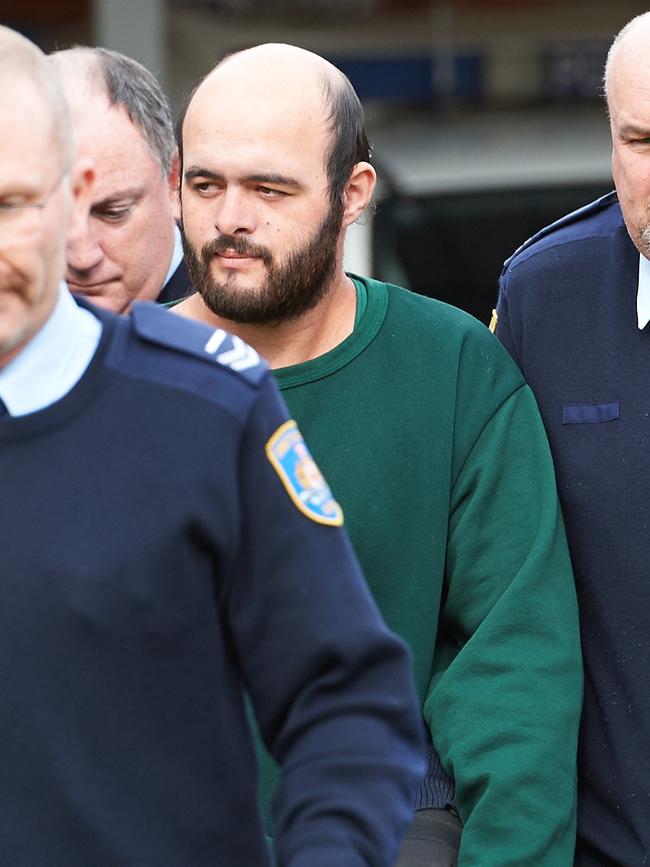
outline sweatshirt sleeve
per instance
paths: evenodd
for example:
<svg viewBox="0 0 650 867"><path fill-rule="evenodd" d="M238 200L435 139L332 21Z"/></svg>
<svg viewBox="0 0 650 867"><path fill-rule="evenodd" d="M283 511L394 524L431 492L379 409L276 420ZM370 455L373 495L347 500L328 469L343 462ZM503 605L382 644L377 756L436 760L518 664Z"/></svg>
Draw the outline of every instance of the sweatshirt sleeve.
<svg viewBox="0 0 650 867"><path fill-rule="evenodd" d="M249 420L240 451L241 544L232 567L226 606L231 634L263 739L280 768L282 780L274 801L275 847L279 867L390 867L412 813L412 793L423 768L423 726L405 645L386 627L367 588L343 528L318 521L319 507L302 503L298 470L291 476L291 443L297 443L307 477L318 480L316 468L307 456L297 429L276 452L277 467L269 457L268 441L287 424L282 402L270 385L263 392ZM283 466L288 476L281 480Z"/></svg>
<svg viewBox="0 0 650 867"><path fill-rule="evenodd" d="M423 710L443 762L456 779L456 803L464 826L458 864L463 867L566 867L572 864L575 838L576 752L582 693L582 671L575 590L548 444L532 391L522 384L503 399L480 430L458 466L452 483L445 589L433 675ZM471 415L471 405L461 403L458 411Z"/></svg>

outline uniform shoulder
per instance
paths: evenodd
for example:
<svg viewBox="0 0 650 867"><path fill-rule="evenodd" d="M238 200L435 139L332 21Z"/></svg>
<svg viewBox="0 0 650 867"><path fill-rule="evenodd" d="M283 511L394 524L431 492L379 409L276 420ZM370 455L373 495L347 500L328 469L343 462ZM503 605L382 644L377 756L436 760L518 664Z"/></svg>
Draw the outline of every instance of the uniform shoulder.
<svg viewBox="0 0 650 867"><path fill-rule="evenodd" d="M134 335L140 342L166 348L176 355L197 359L204 364L215 365L238 374L252 385L258 385L267 370L266 365L255 350L238 337L219 328L214 329L202 323L170 313L158 305L146 302L134 303L131 313Z"/></svg>
<svg viewBox="0 0 650 867"><path fill-rule="evenodd" d="M561 247L583 241L611 236L614 232L624 226L622 214L616 193L612 191L596 200L560 218L537 232L522 244L504 263L502 276L542 253L549 251L557 252Z"/></svg>
<svg viewBox="0 0 650 867"><path fill-rule="evenodd" d="M138 302L133 305L129 317L119 318L117 332L109 359L111 366L131 377L194 394L208 401L245 407L268 375L268 367L255 350L235 335L174 314L151 302Z"/></svg>

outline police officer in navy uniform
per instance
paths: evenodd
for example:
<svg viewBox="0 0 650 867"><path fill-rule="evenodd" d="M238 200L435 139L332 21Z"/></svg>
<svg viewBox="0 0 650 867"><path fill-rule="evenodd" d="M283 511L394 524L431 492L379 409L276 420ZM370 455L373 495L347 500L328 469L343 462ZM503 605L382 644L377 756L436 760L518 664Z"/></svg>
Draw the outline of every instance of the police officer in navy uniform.
<svg viewBox="0 0 650 867"><path fill-rule="evenodd" d="M341 527L343 515L286 412L264 363L243 341L143 303L127 319L74 302L62 280L67 234L82 231L93 174L90 163L73 162L62 90L39 49L13 31L0 27L0 310L0 514L2 565L0 617L0 852L11 867L121 867L125 865L250 867L269 863L256 801L254 759L243 696L247 691L266 741L282 769L283 781L275 803L277 863L294 867L389 867L410 817L412 791L423 769L420 715L412 686L408 653L379 617Z"/></svg>
<svg viewBox="0 0 650 867"><path fill-rule="evenodd" d="M612 166L616 190L537 233L507 261L501 277L496 332L520 366L537 398L552 447L578 591L585 670L585 693L579 749L578 832L575 863L581 867L633 867L646 863L650 854L650 716L648 697L649 630L648 579L648 489L650 482L648 452L650 344L650 107L650 13L634 18L613 41L606 64L605 85L612 137Z"/></svg>

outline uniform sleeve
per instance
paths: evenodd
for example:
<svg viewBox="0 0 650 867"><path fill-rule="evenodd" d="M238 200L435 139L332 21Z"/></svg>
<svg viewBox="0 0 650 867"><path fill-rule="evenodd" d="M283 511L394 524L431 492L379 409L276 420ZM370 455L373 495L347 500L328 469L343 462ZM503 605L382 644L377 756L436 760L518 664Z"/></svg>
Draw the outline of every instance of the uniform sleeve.
<svg viewBox="0 0 650 867"><path fill-rule="evenodd" d="M424 711L445 767L455 776L457 806L464 825L458 867L567 867L572 864L575 838L576 751L582 692L582 672L575 590L547 440L531 390L522 385L503 401L483 427L454 479L450 509L446 590L433 675Z"/></svg>
<svg viewBox="0 0 650 867"><path fill-rule="evenodd" d="M412 683L410 659L404 644L387 629L368 591L343 529L315 521L296 506L265 453L265 444L286 418L284 406L269 380L250 418L240 451L241 545L231 569L226 604L231 635L263 738L281 770L281 783L274 802L275 848L279 867L355 867L392 864L403 832L411 816L414 787L423 771L422 719Z"/></svg>
<svg viewBox="0 0 650 867"><path fill-rule="evenodd" d="M510 273L509 265L505 265L499 280L499 292L497 304L497 321L495 334L506 348L519 368L523 371L522 359L516 325L512 320L508 293Z"/></svg>

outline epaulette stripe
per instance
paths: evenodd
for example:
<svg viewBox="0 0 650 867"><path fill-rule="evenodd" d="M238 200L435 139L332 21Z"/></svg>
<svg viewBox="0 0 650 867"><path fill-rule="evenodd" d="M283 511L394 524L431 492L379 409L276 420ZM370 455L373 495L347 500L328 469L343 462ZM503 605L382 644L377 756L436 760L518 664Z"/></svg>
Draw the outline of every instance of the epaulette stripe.
<svg viewBox="0 0 650 867"><path fill-rule="evenodd" d="M220 328L213 330L204 324L176 315L150 302L136 302L131 309L131 318L135 332L141 339L195 358L208 363L217 363L238 373L254 384L258 384L266 373L267 366L256 351L240 338Z"/></svg>

